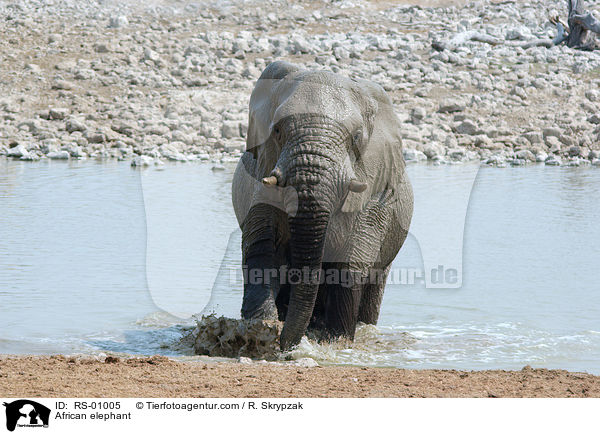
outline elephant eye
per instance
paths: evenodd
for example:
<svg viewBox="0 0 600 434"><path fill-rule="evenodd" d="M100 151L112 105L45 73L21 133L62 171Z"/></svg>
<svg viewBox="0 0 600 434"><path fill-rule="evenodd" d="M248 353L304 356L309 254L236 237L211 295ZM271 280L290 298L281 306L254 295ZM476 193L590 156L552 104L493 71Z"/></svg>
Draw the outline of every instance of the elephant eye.
<svg viewBox="0 0 600 434"><path fill-rule="evenodd" d="M362 134L362 130L360 129L353 134L352 139L351 149L355 157L356 161L359 161L361 158L361 145L363 136Z"/></svg>

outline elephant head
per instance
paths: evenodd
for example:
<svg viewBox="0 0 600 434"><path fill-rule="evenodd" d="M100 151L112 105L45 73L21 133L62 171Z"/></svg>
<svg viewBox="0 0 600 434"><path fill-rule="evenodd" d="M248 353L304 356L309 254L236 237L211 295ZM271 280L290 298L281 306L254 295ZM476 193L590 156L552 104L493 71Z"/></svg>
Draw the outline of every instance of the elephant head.
<svg viewBox="0 0 600 434"><path fill-rule="evenodd" d="M261 197L274 191L279 192L280 206L286 213L289 231L290 267L297 270L309 270L308 276L318 275L322 264L328 229L333 215L359 209L371 194L382 190L405 172L398 132L398 121L391 108L391 103L381 87L370 82L353 80L325 71L306 71L286 62L274 62L263 72L251 96L247 151L252 154L256 165L255 177L263 183ZM303 279L292 285L284 327L280 338L281 348L285 350L298 343L308 327L318 293L318 281Z"/></svg>

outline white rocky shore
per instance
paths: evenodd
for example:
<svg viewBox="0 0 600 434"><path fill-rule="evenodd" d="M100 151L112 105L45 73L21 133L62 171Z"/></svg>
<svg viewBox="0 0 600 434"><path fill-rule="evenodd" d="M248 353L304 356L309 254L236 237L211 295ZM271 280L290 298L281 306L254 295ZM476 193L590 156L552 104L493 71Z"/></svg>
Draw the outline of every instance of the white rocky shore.
<svg viewBox="0 0 600 434"><path fill-rule="evenodd" d="M313 68L324 68L346 75L374 80L387 89L402 121L406 160L431 161L441 164L477 160L497 166L543 163L550 165L600 165L600 52L579 52L563 46L520 48L513 41L555 37L556 29L547 19L552 8L566 20L566 1L480 1L470 2L432 1L400 6L397 2L354 0L332 1L237 0L204 2L199 1L25 0L0 2L0 156L22 160L108 158L127 160L136 165L149 165L163 160L229 162L244 150L249 95L262 69L274 59L284 59ZM508 42L496 45L471 41L434 48L437 42L446 42L468 30ZM600 11L600 1L586 1L589 10Z"/></svg>

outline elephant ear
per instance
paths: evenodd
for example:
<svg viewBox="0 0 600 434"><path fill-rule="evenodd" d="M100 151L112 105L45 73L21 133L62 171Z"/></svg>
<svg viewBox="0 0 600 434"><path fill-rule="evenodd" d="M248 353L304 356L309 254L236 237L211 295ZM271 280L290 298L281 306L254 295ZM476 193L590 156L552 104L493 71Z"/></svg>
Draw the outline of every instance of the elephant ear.
<svg viewBox="0 0 600 434"><path fill-rule="evenodd" d="M254 158L258 158L259 147L266 144L269 147L271 125L274 113L277 107L277 90L281 82L289 75L300 70L298 66L292 64L284 61L278 61L268 65L259 78L255 86L251 96L249 108L249 122L246 143L246 151L253 154ZM272 163L276 162L276 152L270 152L270 149L266 149L267 156L272 155L275 160ZM267 159L261 159L268 166L271 162Z"/></svg>
<svg viewBox="0 0 600 434"><path fill-rule="evenodd" d="M366 130L372 128L361 153L360 159L355 165L354 170L358 181L367 183L368 187L364 192L349 192L342 208L342 212L356 212L362 210L373 196L391 189L397 191L404 180L405 164L402 151L401 126L399 119L394 112L391 100L382 87L375 83L367 80L356 80L362 97L366 102L363 109Z"/></svg>

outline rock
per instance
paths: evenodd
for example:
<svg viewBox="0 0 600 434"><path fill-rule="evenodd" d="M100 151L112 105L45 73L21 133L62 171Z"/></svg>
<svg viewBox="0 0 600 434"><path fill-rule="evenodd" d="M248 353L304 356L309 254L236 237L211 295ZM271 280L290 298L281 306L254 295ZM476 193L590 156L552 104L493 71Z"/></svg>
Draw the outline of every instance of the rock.
<svg viewBox="0 0 600 434"><path fill-rule="evenodd" d="M443 102L439 105L438 112L441 113L452 113L461 112L465 110L467 106L463 103L455 100L447 100Z"/></svg>
<svg viewBox="0 0 600 434"><path fill-rule="evenodd" d="M410 161L422 161L427 159L427 156L422 152L415 149L403 149L403 152L404 158L407 162Z"/></svg>
<svg viewBox="0 0 600 434"><path fill-rule="evenodd" d="M48 113L49 117L49 119L54 120L61 120L65 119L68 115L69 114L69 110L65 108L51 108Z"/></svg>
<svg viewBox="0 0 600 434"><path fill-rule="evenodd" d="M245 78L250 79L254 79L258 78L261 74L261 71L253 65L247 65L242 72L242 76Z"/></svg>
<svg viewBox="0 0 600 434"><path fill-rule="evenodd" d="M462 161L464 160L466 156L466 152L464 149L460 148L457 148L453 149L448 149L447 154L453 161Z"/></svg>
<svg viewBox="0 0 600 434"><path fill-rule="evenodd" d="M87 128L85 124L79 120L75 118L70 118L66 121L65 126L66 130L70 133L77 132L75 131L84 132L88 129Z"/></svg>
<svg viewBox="0 0 600 434"><path fill-rule="evenodd" d="M546 159L545 164L549 166L560 166L562 163L562 161L559 156L555 155L551 155Z"/></svg>
<svg viewBox="0 0 600 434"><path fill-rule="evenodd" d="M504 166L506 162L505 158L500 155L496 154L491 156L486 160L485 159L485 164L496 166Z"/></svg>
<svg viewBox="0 0 600 434"><path fill-rule="evenodd" d="M568 155L571 157L579 156L581 153L581 148L578 146L571 146L568 150Z"/></svg>
<svg viewBox="0 0 600 434"><path fill-rule="evenodd" d="M57 42L60 42L62 39L62 35L61 35L57 33L53 33L49 35L47 40L49 45Z"/></svg>
<svg viewBox="0 0 600 434"><path fill-rule="evenodd" d="M87 130L84 135L85 138L89 143L96 144L102 143L106 142L106 135L103 133L99 131L94 132Z"/></svg>
<svg viewBox="0 0 600 434"><path fill-rule="evenodd" d="M173 149L174 149L178 152L184 152L186 148L186 144L184 142L178 141L173 141L168 144L168 146Z"/></svg>
<svg viewBox="0 0 600 434"><path fill-rule="evenodd" d="M587 118L587 121L593 124L600 124L600 115L598 114L593 114Z"/></svg>
<svg viewBox="0 0 600 434"><path fill-rule="evenodd" d="M545 142L549 149L551 153L561 152L560 151L562 146L560 140L555 136L550 136L545 139Z"/></svg>
<svg viewBox="0 0 600 434"><path fill-rule="evenodd" d="M81 158L86 157L86 153L79 146L75 145L70 145L67 150L71 157L76 158Z"/></svg>
<svg viewBox="0 0 600 434"><path fill-rule="evenodd" d="M0 100L0 110L3 110L4 112L11 113L18 113L20 110L19 105L13 99L10 99L6 100Z"/></svg>
<svg viewBox="0 0 600 434"><path fill-rule="evenodd" d="M241 364L249 365L253 364L253 360L247 357L239 357L238 362Z"/></svg>
<svg viewBox="0 0 600 434"><path fill-rule="evenodd" d="M570 147L575 146L576 146L577 143L572 136L563 134L559 137L560 142L565 145Z"/></svg>
<svg viewBox="0 0 600 434"><path fill-rule="evenodd" d="M52 86L52 89L59 90L71 90L74 88L73 84L65 80L59 80L56 80Z"/></svg>
<svg viewBox="0 0 600 434"><path fill-rule="evenodd" d="M55 64L54 68L59 71L69 71L76 67L77 65L76 61L70 60L63 60L65 61L61 61L56 64Z"/></svg>
<svg viewBox="0 0 600 434"><path fill-rule="evenodd" d="M271 23L274 24L275 24L278 22L278 18L276 14L272 12L271 12L266 15L267 20Z"/></svg>
<svg viewBox="0 0 600 434"><path fill-rule="evenodd" d="M35 64L29 63L25 65L25 69L30 71L35 74L39 74L42 72L41 68L37 65Z"/></svg>
<svg viewBox="0 0 600 434"><path fill-rule="evenodd" d="M145 60L153 62L157 65L161 63L161 60L157 52L149 48L145 48L144 51L143 60Z"/></svg>
<svg viewBox="0 0 600 434"><path fill-rule="evenodd" d="M40 160L40 158L37 154L29 152L28 154L24 155L19 159L22 161L36 161Z"/></svg>
<svg viewBox="0 0 600 434"><path fill-rule="evenodd" d="M224 121L222 126L221 133L223 138L229 139L234 138L238 138L242 136L241 131L240 121Z"/></svg>
<svg viewBox="0 0 600 434"><path fill-rule="evenodd" d="M108 26L110 28L119 28L126 27L129 23L127 17L124 15L120 15L111 17L110 18Z"/></svg>
<svg viewBox="0 0 600 434"><path fill-rule="evenodd" d="M41 133L43 130L38 120L26 120L26 121L20 122L17 127L21 130L25 130L33 134L33 135L37 135Z"/></svg>
<svg viewBox="0 0 600 434"><path fill-rule="evenodd" d="M154 159L153 158L148 156L142 155L143 156L138 156L133 159L131 163L132 168L133 167L143 167L152 165L154 163Z"/></svg>
<svg viewBox="0 0 600 434"><path fill-rule="evenodd" d="M294 364L297 366L306 368L310 368L319 366L319 365L314 359L310 358L301 358L296 360Z"/></svg>
<svg viewBox="0 0 600 434"><path fill-rule="evenodd" d="M131 123L124 121L119 121L111 126L112 130L119 133L130 137L136 132L137 128L136 126Z"/></svg>
<svg viewBox="0 0 600 434"><path fill-rule="evenodd" d="M562 135L562 131L558 128L554 127L550 127L548 128L544 128L543 130L543 134L545 140L549 137L559 137Z"/></svg>
<svg viewBox="0 0 600 434"><path fill-rule="evenodd" d="M437 143L429 143L429 144L425 146L423 152L426 157L431 160L438 156L443 156L445 152L444 148L441 144Z"/></svg>
<svg viewBox="0 0 600 434"><path fill-rule="evenodd" d="M536 157L535 156L531 151L527 150L520 150L515 153L515 157L518 159L532 162L536 161Z"/></svg>
<svg viewBox="0 0 600 434"><path fill-rule="evenodd" d="M40 147L40 151L45 154L59 150L61 143L58 139L46 139L41 142Z"/></svg>
<svg viewBox="0 0 600 434"><path fill-rule="evenodd" d="M171 133L171 143L178 142L182 143L189 146L194 144L196 141L195 137L193 135L184 133L182 131L176 130Z"/></svg>
<svg viewBox="0 0 600 434"><path fill-rule="evenodd" d="M545 162L548 157L548 154L545 152L541 151L537 153L535 162Z"/></svg>
<svg viewBox="0 0 600 434"><path fill-rule="evenodd" d="M416 107L411 110L411 111L410 115L412 123L419 125L421 122L425 117L426 115L426 112L424 108L420 107Z"/></svg>
<svg viewBox="0 0 600 434"><path fill-rule="evenodd" d="M529 28L525 26L521 26L508 29L505 34L505 40L521 40L523 41L533 39L534 36Z"/></svg>
<svg viewBox="0 0 600 434"><path fill-rule="evenodd" d="M488 136L483 134L478 134L480 135L474 136L474 139L473 144L478 147L482 148L487 149L493 148L493 141Z"/></svg>
<svg viewBox="0 0 600 434"><path fill-rule="evenodd" d="M25 146L21 144L17 144L19 145L10 148L6 154L9 157L17 158L21 158L28 155L29 153Z"/></svg>
<svg viewBox="0 0 600 434"><path fill-rule="evenodd" d="M49 120L50 120L50 115L49 110L42 110L38 112L37 111L37 116L42 119Z"/></svg>
<svg viewBox="0 0 600 434"><path fill-rule="evenodd" d="M93 70L85 68L80 68L82 69L77 69L74 74L74 78L78 80L89 80L93 78L94 78L95 74Z"/></svg>
<svg viewBox="0 0 600 434"><path fill-rule="evenodd" d="M68 151L56 151L50 152L46 155L49 159L64 160L69 159L70 155Z"/></svg>
<svg viewBox="0 0 600 434"><path fill-rule="evenodd" d="M585 96L589 101L594 102L600 101L600 93L599 91L594 89L590 89L585 92Z"/></svg>
<svg viewBox="0 0 600 434"><path fill-rule="evenodd" d="M150 125L144 129L144 133L150 135L165 136L169 134L170 132L170 128L165 125ZM121 123L121 127L119 131L119 132L123 130L123 126Z"/></svg>
<svg viewBox="0 0 600 434"><path fill-rule="evenodd" d="M528 132L524 134L523 133L523 137L529 141L532 145L540 144L543 143L543 137L542 133L538 132Z"/></svg>
<svg viewBox="0 0 600 434"><path fill-rule="evenodd" d="M519 86L515 86L511 92L510 93L510 94L518 97L522 99L522 100L526 100L528 97L528 95L524 88Z"/></svg>
<svg viewBox="0 0 600 434"><path fill-rule="evenodd" d="M350 57L350 52L342 46L337 46L339 47L334 48L333 53L337 61L349 59Z"/></svg>
<svg viewBox="0 0 600 434"><path fill-rule="evenodd" d="M297 54L306 54L311 52L312 50L312 45L304 38L300 36L296 36L294 39L293 43L294 47L294 52Z"/></svg>
<svg viewBox="0 0 600 434"><path fill-rule="evenodd" d="M477 126L473 121L466 119L463 122L456 127L456 132L460 134L473 135L479 134L479 130Z"/></svg>
<svg viewBox="0 0 600 434"><path fill-rule="evenodd" d="M226 143L224 146L224 150L225 152L238 154L245 151L246 145L245 143L241 142L236 142L232 143Z"/></svg>
<svg viewBox="0 0 600 434"><path fill-rule="evenodd" d="M178 150L177 147L171 144L164 144L159 147L159 150L162 156L172 161L177 161L184 162L188 161L187 157Z"/></svg>
<svg viewBox="0 0 600 434"><path fill-rule="evenodd" d="M225 169L224 165L220 164L214 164L211 168L212 171L221 171L225 170Z"/></svg>
<svg viewBox="0 0 600 434"><path fill-rule="evenodd" d="M106 43L98 43L94 44L94 51L97 53L103 54L104 53L108 53L111 51L109 47Z"/></svg>

